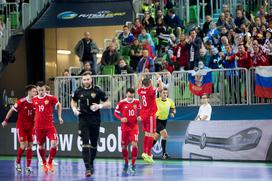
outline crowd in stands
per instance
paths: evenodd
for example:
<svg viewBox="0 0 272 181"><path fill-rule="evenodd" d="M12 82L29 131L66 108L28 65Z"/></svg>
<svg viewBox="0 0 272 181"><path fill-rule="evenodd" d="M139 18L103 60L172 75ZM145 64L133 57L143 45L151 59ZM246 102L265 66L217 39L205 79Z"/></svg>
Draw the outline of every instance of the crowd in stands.
<svg viewBox="0 0 272 181"><path fill-rule="evenodd" d="M171 1L167 1L165 6L162 11L158 3L150 4L146 0L142 6L143 18L137 17L131 26L124 25L121 33L117 35L103 52L100 65L97 66L96 60L94 55L98 52L98 48L92 39L86 35L76 46L76 53L80 58L82 62L89 61L94 74L103 74L103 69L108 66L114 67L115 73L119 74L135 72L157 72L166 71L171 72L181 70L189 70L198 69L199 62L206 68L214 69L233 68L247 68L259 66L267 66L272 65L272 8L267 12L265 6L261 6L255 17L240 6L237 6L235 14L231 14L228 6L224 5L221 13L219 17L216 21L212 21L212 17L208 14L202 27L194 26L185 33L184 21L179 18L175 13ZM90 55L84 54L85 51L91 51Z"/></svg>

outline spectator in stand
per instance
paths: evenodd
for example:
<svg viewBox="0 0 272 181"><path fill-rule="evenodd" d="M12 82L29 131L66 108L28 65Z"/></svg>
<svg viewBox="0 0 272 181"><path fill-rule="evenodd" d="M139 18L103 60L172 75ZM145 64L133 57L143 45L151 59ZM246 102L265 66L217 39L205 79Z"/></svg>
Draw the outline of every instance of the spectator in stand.
<svg viewBox="0 0 272 181"><path fill-rule="evenodd" d="M252 67L252 63L249 52L245 51L245 48L243 44L239 44L238 47L238 52L231 56L230 55L230 60L234 60L235 59L237 61L238 65L238 67L250 69L248 68Z"/></svg>
<svg viewBox="0 0 272 181"><path fill-rule="evenodd" d="M258 34L261 30L261 25L262 25L260 17L255 17L255 22L256 23L252 24L252 26L257 28L257 32Z"/></svg>
<svg viewBox="0 0 272 181"><path fill-rule="evenodd" d="M261 6L260 5L259 10L256 15L256 16L261 18L262 17L268 16L267 15L267 13L265 11L265 7L264 6Z"/></svg>
<svg viewBox="0 0 272 181"><path fill-rule="evenodd" d="M83 68L79 74L79 76L82 76L84 72L85 73L87 71L91 72L93 74L91 75L96 75L96 72L93 70L89 61L87 61L83 63Z"/></svg>
<svg viewBox="0 0 272 181"><path fill-rule="evenodd" d="M209 67L210 63L210 61L211 57L209 52L207 51L205 47L202 47L200 50L200 57L199 61L202 61L206 67Z"/></svg>
<svg viewBox="0 0 272 181"><path fill-rule="evenodd" d="M207 15L205 18L206 20L204 24L203 25L202 31L204 34L204 36L208 36L207 35L210 30L210 25L212 21L211 18L211 16Z"/></svg>
<svg viewBox="0 0 272 181"><path fill-rule="evenodd" d="M168 51L167 49L167 54L166 59L167 63L167 67L166 67L169 72L171 73L173 72L175 68L174 65L176 62L176 57L177 56L173 55L173 52L170 48Z"/></svg>
<svg viewBox="0 0 272 181"><path fill-rule="evenodd" d="M252 60L253 65L254 67L261 66L269 66L269 63L267 55L263 50L261 46L259 44L257 40L254 40L253 43L253 52L251 52L250 56Z"/></svg>
<svg viewBox="0 0 272 181"><path fill-rule="evenodd" d="M211 56L210 63L208 67L210 67L212 69L218 69L222 68L222 64L220 64L220 57L218 49L216 47L212 47L211 52Z"/></svg>
<svg viewBox="0 0 272 181"><path fill-rule="evenodd" d="M226 11L225 14L225 18L226 22L225 20L225 26L228 30L233 29L235 29L236 26L232 17L231 16L229 11Z"/></svg>
<svg viewBox="0 0 272 181"><path fill-rule="evenodd" d="M136 71L138 63L142 57L142 54L143 48L138 39L134 39L133 43L130 48L130 66L134 69L132 70Z"/></svg>
<svg viewBox="0 0 272 181"><path fill-rule="evenodd" d="M173 9L169 9L167 15L164 19L164 21L167 27L173 29L175 33L178 31L182 31L180 30L185 28L183 22L175 13Z"/></svg>
<svg viewBox="0 0 272 181"><path fill-rule="evenodd" d="M147 32L151 32L152 28L155 26L155 22L153 18L150 14L150 12L146 11L144 15L144 18L142 20L142 24L146 30Z"/></svg>
<svg viewBox="0 0 272 181"><path fill-rule="evenodd" d="M139 38L138 37L141 33L144 28L142 24L141 23L140 19L138 18L136 18L130 32L134 35L135 38Z"/></svg>
<svg viewBox="0 0 272 181"><path fill-rule="evenodd" d="M268 23L272 21L272 7L270 7L269 12L270 13L266 15L266 19Z"/></svg>
<svg viewBox="0 0 272 181"><path fill-rule="evenodd" d="M149 2L149 0L144 0L143 4L142 2L141 11L143 13L147 12L145 11L150 11L151 10L151 6Z"/></svg>
<svg viewBox="0 0 272 181"><path fill-rule="evenodd" d="M159 20L157 19L161 19L163 21L164 20L164 16L162 10L158 9L160 10L157 10L155 21L156 22Z"/></svg>
<svg viewBox="0 0 272 181"><path fill-rule="evenodd" d="M178 45L174 47L173 48L174 54L177 58L176 64L175 66L175 70L179 71L180 69L184 70L188 69L189 52L190 47L189 44L186 43L186 38L184 34L183 33L180 37L180 41Z"/></svg>
<svg viewBox="0 0 272 181"><path fill-rule="evenodd" d="M131 66L130 68L130 66L126 64L126 62L123 57L120 57L119 62L116 66L115 69L115 73L118 74L129 74L134 72L132 68Z"/></svg>
<svg viewBox="0 0 272 181"><path fill-rule="evenodd" d="M236 9L236 17L234 21L234 22L238 29L240 29L241 25L243 24L247 24L248 22L248 20L244 17L243 12L243 11L238 9L237 11Z"/></svg>
<svg viewBox="0 0 272 181"><path fill-rule="evenodd" d="M234 52L229 44L225 46L226 50L226 53L222 55L223 60L223 64L222 62L224 68L231 69L231 70L226 71L226 77L228 84L229 92L228 90L228 95L229 95L228 99L230 102L231 103L238 103L238 105L241 101L240 82L239 77L239 73L237 70L233 70L233 69L237 68L237 60L235 59Z"/></svg>
<svg viewBox="0 0 272 181"><path fill-rule="evenodd" d="M129 32L129 29L127 25L124 25L123 28L123 32L118 36L119 42L120 40L120 45L121 55L125 56L129 55L129 50L130 46L134 39L134 38L133 34Z"/></svg>
<svg viewBox="0 0 272 181"><path fill-rule="evenodd" d="M111 42L104 52L103 52L101 60L101 70L103 70L104 66L111 65L116 65L118 63L119 59L119 57L120 57L115 44Z"/></svg>
<svg viewBox="0 0 272 181"><path fill-rule="evenodd" d="M189 69L191 70L198 65L198 62L200 58L200 50L202 46L202 41L197 35L194 29L190 31L190 35L188 39L185 41L190 45L189 58Z"/></svg>
<svg viewBox="0 0 272 181"><path fill-rule="evenodd" d="M143 70L143 69L147 69L147 70L144 70L146 72L148 69L148 73L149 72L154 72L155 70L154 62L152 58L149 55L149 54L148 50L144 49L143 52L143 56L139 62L138 64L137 71L139 73L143 72Z"/></svg>
<svg viewBox="0 0 272 181"><path fill-rule="evenodd" d="M146 31L144 28L139 36L139 38L138 38L144 49L147 49L149 53L149 56L153 58L155 57L155 46L150 34L146 32Z"/></svg>
<svg viewBox="0 0 272 181"><path fill-rule="evenodd" d="M97 71L97 59L96 55L99 51L99 50L96 44L91 37L90 33L89 32L85 32L84 34L84 38L79 41L75 47L75 53L79 58L81 62L82 63L86 61L89 61L95 72Z"/></svg>
<svg viewBox="0 0 272 181"><path fill-rule="evenodd" d="M219 35L219 31L217 27L216 23L212 22L211 25L210 30L207 35L207 36L210 41L215 41L213 39L214 37L218 37Z"/></svg>
<svg viewBox="0 0 272 181"><path fill-rule="evenodd" d="M221 13L219 18L218 19L217 24L216 22L217 27L225 27L226 19L225 18L225 14L223 13Z"/></svg>

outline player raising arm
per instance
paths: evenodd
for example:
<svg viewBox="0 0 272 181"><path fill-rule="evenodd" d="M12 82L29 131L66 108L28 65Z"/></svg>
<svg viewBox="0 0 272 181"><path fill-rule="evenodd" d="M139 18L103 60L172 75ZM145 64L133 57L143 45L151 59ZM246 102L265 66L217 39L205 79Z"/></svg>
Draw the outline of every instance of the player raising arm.
<svg viewBox="0 0 272 181"><path fill-rule="evenodd" d="M32 171L30 167L33 153L32 150L34 131L34 112L35 114L34 106L32 102L33 97L37 94L36 86L34 85L27 85L25 89L27 93L27 97L22 98L18 100L14 106L9 110L6 116L4 121L2 122L2 126L4 127L8 124L8 119L12 116L13 112L18 112L18 116L16 126L18 137L20 143L20 147L18 149L17 154L16 165L16 169L18 172L22 172L21 163L21 157L25 149L26 151L26 160L27 164L26 171L29 175Z"/></svg>
<svg viewBox="0 0 272 181"><path fill-rule="evenodd" d="M146 163L154 163L153 156L152 158L151 151L153 145L154 135L154 134L156 130L156 115L155 115L157 111L156 98L156 93L157 91L161 91L163 86L162 81L160 76L156 75L158 84L159 86L158 88L154 88L151 83L151 80L148 78L144 78L143 75L137 85L137 92L141 100L141 106L140 115L142 122L142 129L144 133L143 148L143 152L142 157Z"/></svg>

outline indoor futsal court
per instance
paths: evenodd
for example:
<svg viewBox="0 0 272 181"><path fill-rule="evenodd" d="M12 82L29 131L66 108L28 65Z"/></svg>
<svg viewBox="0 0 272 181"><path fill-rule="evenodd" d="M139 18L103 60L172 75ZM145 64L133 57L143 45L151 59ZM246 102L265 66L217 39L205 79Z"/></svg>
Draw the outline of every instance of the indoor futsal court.
<svg viewBox="0 0 272 181"><path fill-rule="evenodd" d="M14 157L0 157L0 174L1 180L25 180L30 181L41 180L45 180L49 181L54 180L94 180L103 181L112 180L110 181L119 180L168 180L209 181L230 181L228 180L237 181L270 181L272 177L272 164L270 163L248 162L250 163L238 162L206 161L188 161L176 160L164 161L156 160L155 165L149 165L145 164L140 160L138 160L137 167L137 172L135 176L127 175L129 176L122 175L123 164L123 160L119 159L97 159L95 166L95 173L92 177L88 178L83 177L85 170L83 163L81 159L70 159L60 158L56 160L59 165L55 167L55 172L46 174L38 166L35 158L32 165L33 171L32 175L27 175L23 172L20 174L16 172ZM23 160L22 165L25 164Z"/></svg>

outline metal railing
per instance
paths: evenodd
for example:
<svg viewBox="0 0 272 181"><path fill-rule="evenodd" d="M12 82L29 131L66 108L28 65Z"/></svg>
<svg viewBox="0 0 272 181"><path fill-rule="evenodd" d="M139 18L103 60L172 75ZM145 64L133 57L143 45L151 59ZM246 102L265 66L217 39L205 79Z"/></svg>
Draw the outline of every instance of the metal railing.
<svg viewBox="0 0 272 181"><path fill-rule="evenodd" d="M29 0L29 3L23 3L22 6L22 29L26 29L34 20L37 16L42 10L51 0Z"/></svg>
<svg viewBox="0 0 272 181"><path fill-rule="evenodd" d="M212 92L210 96L210 103L215 106L224 105L240 105L272 103L272 99L257 98L255 95L255 68L248 69L238 68L234 69L224 69L210 70L212 77ZM156 86L156 79L157 74L161 77L164 84L169 90L169 97L172 98L177 106L198 106L200 103L200 97L193 95L189 89L189 71L180 71L171 73L163 72L148 74L143 74L150 77L154 86ZM131 87L135 88L140 78L137 74L124 74L120 75L111 76L107 75L100 75L92 76L94 84L100 86L105 91L107 96L109 97L113 108L116 104L116 103L125 97L126 89ZM70 106L71 95L74 90L81 85L81 76L72 76L70 77L56 77L54 84L55 90L54 94L59 98L64 108L69 108Z"/></svg>
<svg viewBox="0 0 272 181"><path fill-rule="evenodd" d="M247 70L242 68L237 68L235 69L223 69L207 70L211 72L212 80L212 92L210 95L210 101L212 105L243 105L248 104L248 100L247 87L249 86L247 76ZM200 104L200 97L193 95L189 89L189 77L190 71L180 71L178 72L173 72L172 76L171 95L174 97L170 97L175 101L176 106L196 106Z"/></svg>

